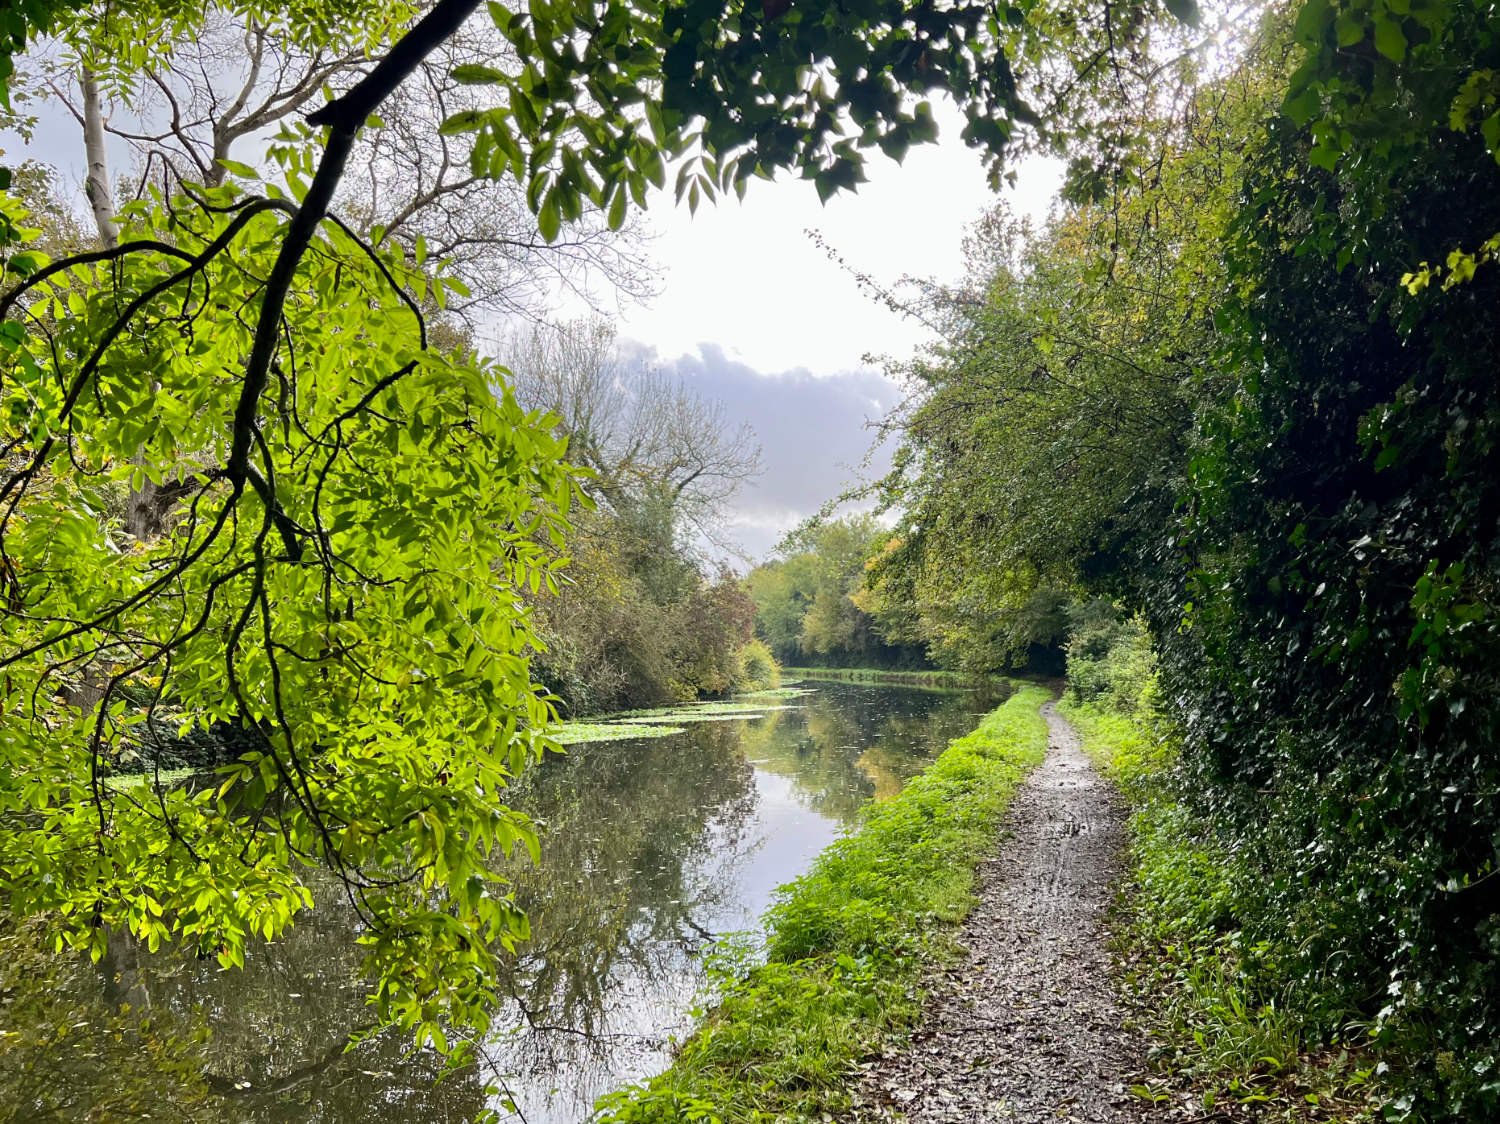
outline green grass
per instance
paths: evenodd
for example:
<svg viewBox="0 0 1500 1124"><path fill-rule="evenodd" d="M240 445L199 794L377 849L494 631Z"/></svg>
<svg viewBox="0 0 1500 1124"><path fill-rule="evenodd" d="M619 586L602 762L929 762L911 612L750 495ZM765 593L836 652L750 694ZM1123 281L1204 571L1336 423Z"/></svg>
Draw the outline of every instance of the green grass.
<svg viewBox="0 0 1500 1124"><path fill-rule="evenodd" d="M976 863L994 851L1000 819L1022 779L1046 754L1046 726L1038 711L1048 692L1027 686L946 751L894 799L872 809L860 830L828 847L807 874L782 888L766 919L767 941L764 962L724 984L716 1005L662 1076L602 1099L597 1120L625 1122L819 1120L846 1107L859 1062L911 1028L920 1009L920 982L924 966L953 954L955 929L972 907Z"/></svg>
<svg viewBox="0 0 1500 1124"><path fill-rule="evenodd" d="M1133 1090L1149 1101L1179 1100L1185 1084L1206 1119L1229 1107L1267 1121L1351 1121L1371 1119L1373 1060L1298 1010L1276 986L1274 973L1255 968L1256 949L1245 949L1238 933L1236 883L1247 876L1201 821L1176 798L1169 779L1176 756L1170 743L1130 718L1101 708L1065 702L1059 709L1079 729L1086 754L1117 784L1131 806L1131 881L1121 896L1120 954L1126 988L1153 1043L1157 1075Z"/></svg>

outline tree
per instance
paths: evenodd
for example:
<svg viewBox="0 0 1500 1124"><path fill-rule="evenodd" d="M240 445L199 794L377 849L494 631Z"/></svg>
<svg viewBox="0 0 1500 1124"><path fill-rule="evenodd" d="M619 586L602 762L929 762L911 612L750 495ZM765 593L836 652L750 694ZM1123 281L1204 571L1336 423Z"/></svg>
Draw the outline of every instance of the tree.
<svg viewBox="0 0 1500 1124"><path fill-rule="evenodd" d="M882 634L863 600L868 560L881 551L888 537L872 516L864 515L833 519L798 531L782 548L784 557L754 568L744 582L756 606L756 631L780 661L825 663L846 666L907 664L923 660L915 638Z"/></svg>
<svg viewBox="0 0 1500 1124"><path fill-rule="evenodd" d="M68 107L89 137L89 167L101 173L90 199L113 206L104 146L105 135L124 141L138 158L137 178L156 183L169 195L180 182L218 186L240 171L264 164L267 134L292 168L306 175L316 160L316 136L300 120L333 93L346 91L388 48L392 34L408 16L404 6L358 3L328 34L315 34L268 11L209 7L203 21L153 49L141 72L89 79L88 58L99 49L86 42L61 45L27 67L31 88L46 91ZM443 261L450 275L463 281L469 292L452 291L445 313L473 326L495 312L539 316L553 286L592 296L600 282L631 300L651 295L651 277L634 229L610 230L602 213L588 212L571 225L567 237L550 245L540 239L520 188L507 180L498 183L472 171L468 139L440 131L444 119L475 104L477 92L452 77L458 67L505 55L505 46L488 19L471 19L421 61L412 79L390 94L377 127L362 131L349 161L357 171L340 187L335 206L376 245L393 241L408 252Z"/></svg>
<svg viewBox="0 0 1500 1124"><path fill-rule="evenodd" d="M1500 646L1494 457L1500 417L1494 374L1500 272L1478 250L1500 229L1500 179L1491 106L1479 95L1497 61L1500 21L1485 7L1453 3L1405 13L1396 4L1344 11L1309 2L1292 25L1295 69L1288 92L1247 154L1240 207L1222 248L1231 285L1219 308L1233 381L1201 407L1179 511L1157 546L1171 580L1145 585L1143 603L1161 640L1164 693L1179 700L1191 786L1250 867L1243 886L1248 941L1263 941L1290 989L1347 1004L1404 1063L1391 1113L1407 1119L1484 1119L1500 1111L1500 1073L1492 1048L1500 980L1493 949L1500 902L1495 892L1497 762L1488 750L1500 732L1496 693Z"/></svg>
<svg viewBox="0 0 1500 1124"><path fill-rule="evenodd" d="M531 408L546 411L559 419L560 430L568 436L571 458L594 473L592 487L601 502L618 514L655 505L672 524L719 544L725 507L744 483L760 472L760 448L750 426L727 419L722 404L706 399L685 381L621 354L613 325L601 318L550 326L534 325L506 347L518 399Z"/></svg>
<svg viewBox="0 0 1500 1124"><path fill-rule="evenodd" d="M539 670L574 715L720 695L740 685L739 652L750 639L750 604L734 582L704 570L702 546L725 543L721 528L726 505L744 481L758 471L759 448L749 426L732 424L718 403L705 400L686 381L670 378L619 351L613 326L600 318L557 325L533 325L508 344L516 394L522 403L555 418L573 461L591 471L586 485L598 511L577 521L568 549L579 564L564 581L558 600L540 610Z"/></svg>
<svg viewBox="0 0 1500 1124"><path fill-rule="evenodd" d="M1134 168L1096 199L1082 191L1039 231L1014 221L999 207L977 225L967 245L971 276L963 286L933 289L924 310L942 332L935 347L892 370L912 391L885 426L899 442L890 474L876 487L884 508L900 512L894 541L872 567L872 603L916 613L916 626L942 661L983 672L1056 657L1066 629L1061 605L1081 590L1122 596L1139 573L1139 553L1153 549L1182 483L1196 404L1223 381L1211 313L1226 281L1219 240L1231 219L1242 153L1276 96L1274 48L1264 44L1247 51L1236 68L1164 107L1150 88L1128 100L1148 114L1131 131L1154 140L1138 144Z"/></svg>
<svg viewBox="0 0 1500 1124"><path fill-rule="evenodd" d="M213 315L230 294L254 293L273 272L279 201L241 202L221 188L204 194L199 224L188 228L167 204L132 205L118 249L93 253L91 268L39 266L3 300L3 311L22 310L29 332L6 335L7 475L3 491L5 721L0 746L11 767L0 792L9 828L0 840L12 908L56 911L68 940L99 955L107 928L132 931L152 946L173 937L236 964L248 934L275 935L308 901L293 862L323 862L341 875L370 928L366 940L385 1012L434 1035L438 1013L484 1015L489 940L509 943L525 932L524 918L485 886L492 847L532 838L526 822L499 803L506 782L540 747L548 710L531 690L518 611L525 592L552 581L553 557L537 540L558 540L577 490L558 441L501 390L484 364L422 349L420 318L403 301L435 287L398 260L373 255L335 225L298 278L333 304L303 298L283 305L278 382L298 370L297 392L271 426L236 425L233 370L251 346L251 332ZM149 752L153 717L193 728L228 721L255 742L213 789L117 790L102 780L110 765ZM181 500L161 538L131 545L102 513L143 477L165 486L169 470ZM83 680L99 688L99 704L80 710L68 698ZM385 306L379 333L362 311Z"/></svg>
<svg viewBox="0 0 1500 1124"><path fill-rule="evenodd" d="M57 914L66 940L101 954L107 929L128 929L151 945L178 939L233 965L251 934L274 937L308 901L301 863L334 870L363 919L377 1010L442 1049L451 1046L440 1019L483 1028L494 1004L494 953L528 932L489 856L534 839L526 822L502 803L505 784L543 746L550 713L528 673L527 597L550 585L578 484L545 420L523 412L485 361L431 347L424 312L463 291L394 244L375 245L334 211L373 115L479 7L478 0L438 0L351 84L305 118L315 142L276 149L285 185L241 173L231 185L173 183L98 221L119 226L118 242L52 262L30 248L25 213L11 194L0 195L0 257L17 284L1 301L0 557L5 723L0 728L0 867L14 909ZM1079 107L1100 79L1097 28L1065 11L1008 9L1005 26L981 3L845 11L574 3L490 13L515 56L456 68L456 81L488 88L498 104L456 112L440 128L449 135L477 130L470 168L520 182L546 242L593 204L616 229L679 155L686 201L778 171L798 170L825 194L858 182L863 149L899 154L936 133L927 109L903 95L947 87L969 110L968 139L998 154L1021 126L1043 124L1023 97L1011 60L1037 66L1037 91L1076 89ZM97 21L33 0L4 29L14 47L45 25L90 46L88 76L127 78L140 55L204 24L202 5L138 0ZM116 789L103 781L109 765L152 748L140 740L164 714L188 728L226 722L254 742L213 788ZM299 0L244 7L327 44L358 3ZM120 536L119 492L170 491L158 535ZM1047 106L1046 142L1094 128L1072 102ZM1112 50L1138 41L1144 6L1107 38Z"/></svg>
<svg viewBox="0 0 1500 1124"><path fill-rule="evenodd" d="M1364 1024L1397 1070L1385 1113L1399 1120L1487 1119L1497 1112L1495 931L1500 915L1495 804L1498 666L1495 452L1500 416L1495 381L1500 112L1493 96L1500 28L1493 11L1473 4L1335 6L1314 1L1266 16L1257 50L1194 89L1188 116L1142 118L1165 158L1138 165L1119 191L1074 194L1069 211L1016 254L992 242L984 290L944 302L953 315L946 345L911 367L921 392L901 421L905 446L891 492L906 508L898 547L879 566L886 599L922 603L923 623L973 652L985 639L973 621L1021 622L1026 600L1050 583L1122 601L1148 624L1160 656L1160 695L1182 740L1181 793L1234 859L1235 957L1247 991L1305 1018L1309 1041ZM1079 691L1133 706L1150 669L1137 636L1102 618L1097 601L1074 622Z"/></svg>

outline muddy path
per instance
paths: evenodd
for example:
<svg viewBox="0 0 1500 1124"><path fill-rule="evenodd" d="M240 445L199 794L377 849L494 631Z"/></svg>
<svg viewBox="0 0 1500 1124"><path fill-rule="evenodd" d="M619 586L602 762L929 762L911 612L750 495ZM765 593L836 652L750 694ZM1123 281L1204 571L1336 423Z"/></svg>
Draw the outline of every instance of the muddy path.
<svg viewBox="0 0 1500 1124"><path fill-rule="evenodd" d="M1105 918L1124 867L1124 813L1117 796L1083 756L1077 734L1048 702L1043 709L1049 728L1048 756L1016 795L994 856L980 865L980 900L959 935L967 956L926 980L927 1002L910 1046L873 1063L859 1083L851 1120L876 1121L903 1117L914 1122L1136 1121L1150 1119L1149 1109L1127 1090L1144 1070L1145 1041L1121 1027L1126 1017L1111 985Z"/></svg>

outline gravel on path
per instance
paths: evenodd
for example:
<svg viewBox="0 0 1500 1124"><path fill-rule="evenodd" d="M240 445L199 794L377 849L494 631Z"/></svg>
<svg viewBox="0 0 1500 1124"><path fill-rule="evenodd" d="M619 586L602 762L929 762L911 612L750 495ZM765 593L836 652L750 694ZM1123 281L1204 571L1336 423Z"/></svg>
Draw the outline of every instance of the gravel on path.
<svg viewBox="0 0 1500 1124"><path fill-rule="evenodd" d="M961 929L960 942L967 954L947 968L934 968L924 985L927 996L920 1023L909 1045L874 1062L859 1080L851 1120L872 1122L903 1117L912 1122L1111 1122L1152 1120L1151 1109L1127 1088L1145 1071L1145 1039L1123 1028L1125 1013L1112 987L1105 918L1124 870L1125 818L1120 799L1083 754L1077 734L1049 703L1042 708L1049 727L1048 756L1019 791L1008 814L995 856L979 865L979 903Z"/></svg>

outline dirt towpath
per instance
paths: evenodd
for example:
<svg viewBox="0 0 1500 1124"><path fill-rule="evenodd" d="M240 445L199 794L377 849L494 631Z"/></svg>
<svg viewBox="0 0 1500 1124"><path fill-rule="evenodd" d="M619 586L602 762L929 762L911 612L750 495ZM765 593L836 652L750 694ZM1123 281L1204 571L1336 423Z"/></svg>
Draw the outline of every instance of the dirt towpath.
<svg viewBox="0 0 1500 1124"><path fill-rule="evenodd" d="M1123 865L1124 813L1112 788L1092 768L1072 727L1048 703L1042 708L1050 730L1048 756L1016 795L994 857L980 865L980 901L959 936L968 956L925 981L928 998L915 1036L906 1050L880 1059L865 1073L856 1092L854 1121L881 1121L903 1116L912 1122L1109 1122L1150 1120L1149 1110L1127 1088L1143 1071L1144 1041L1120 1028L1124 1017L1111 985L1104 919Z"/></svg>

